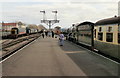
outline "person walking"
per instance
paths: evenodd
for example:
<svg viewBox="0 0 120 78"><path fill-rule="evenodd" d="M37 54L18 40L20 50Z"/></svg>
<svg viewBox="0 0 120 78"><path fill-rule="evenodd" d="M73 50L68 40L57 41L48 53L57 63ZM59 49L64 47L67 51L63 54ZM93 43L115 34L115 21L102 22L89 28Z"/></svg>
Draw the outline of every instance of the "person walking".
<svg viewBox="0 0 120 78"><path fill-rule="evenodd" d="M44 33L43 31L42 36L44 39Z"/></svg>
<svg viewBox="0 0 120 78"><path fill-rule="evenodd" d="M48 35L48 31L45 31L46 38Z"/></svg>
<svg viewBox="0 0 120 78"><path fill-rule="evenodd" d="M48 31L48 36L51 37L51 33L52 32Z"/></svg>
<svg viewBox="0 0 120 78"><path fill-rule="evenodd" d="M43 38L44 38L44 30L40 30L42 31L40 32Z"/></svg>
<svg viewBox="0 0 120 78"><path fill-rule="evenodd" d="M64 36L61 32L59 35L60 46L63 46L64 42Z"/></svg>
<svg viewBox="0 0 120 78"><path fill-rule="evenodd" d="M52 30L52 38L54 38L54 32Z"/></svg>

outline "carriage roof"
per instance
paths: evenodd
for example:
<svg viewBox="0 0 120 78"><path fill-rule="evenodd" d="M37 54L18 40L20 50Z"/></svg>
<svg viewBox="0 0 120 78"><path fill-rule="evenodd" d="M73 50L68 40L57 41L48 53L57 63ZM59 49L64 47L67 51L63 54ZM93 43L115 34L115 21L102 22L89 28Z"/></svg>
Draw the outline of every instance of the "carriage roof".
<svg viewBox="0 0 120 78"><path fill-rule="evenodd" d="M100 20L95 23L95 26L100 25L102 25L112 24L116 24L120 23L120 16L116 17L115 17L104 19Z"/></svg>
<svg viewBox="0 0 120 78"><path fill-rule="evenodd" d="M76 26L88 25L89 25L93 26L94 24L94 23L86 21L87 22L83 22Z"/></svg>

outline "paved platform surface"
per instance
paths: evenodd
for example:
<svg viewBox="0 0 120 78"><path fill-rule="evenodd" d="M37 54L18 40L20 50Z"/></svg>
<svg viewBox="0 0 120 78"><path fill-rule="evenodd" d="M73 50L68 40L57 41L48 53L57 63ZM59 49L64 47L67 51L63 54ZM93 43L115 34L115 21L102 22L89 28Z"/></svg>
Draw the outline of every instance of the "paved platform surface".
<svg viewBox="0 0 120 78"><path fill-rule="evenodd" d="M3 76L116 76L118 72L118 65L108 60L96 55L91 52L76 45L68 41L65 41L64 46L59 46L58 41L58 39L54 38L39 38L31 44L14 55L2 63L2 72Z"/></svg>

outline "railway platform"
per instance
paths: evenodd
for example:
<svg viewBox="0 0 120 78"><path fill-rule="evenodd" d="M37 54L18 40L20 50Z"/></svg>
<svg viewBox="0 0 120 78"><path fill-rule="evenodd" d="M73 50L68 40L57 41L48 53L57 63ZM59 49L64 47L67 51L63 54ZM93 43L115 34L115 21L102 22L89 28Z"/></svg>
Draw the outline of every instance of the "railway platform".
<svg viewBox="0 0 120 78"><path fill-rule="evenodd" d="M6 59L6 60L2 62L2 75L5 76L118 76L119 73L118 68L118 64L115 62L108 59L102 57L90 51L75 44L65 40L64 42L64 46L59 46L57 38L49 38L51 37L43 38L41 37L37 39L36 40L25 47L21 49L15 53L10 57Z"/></svg>

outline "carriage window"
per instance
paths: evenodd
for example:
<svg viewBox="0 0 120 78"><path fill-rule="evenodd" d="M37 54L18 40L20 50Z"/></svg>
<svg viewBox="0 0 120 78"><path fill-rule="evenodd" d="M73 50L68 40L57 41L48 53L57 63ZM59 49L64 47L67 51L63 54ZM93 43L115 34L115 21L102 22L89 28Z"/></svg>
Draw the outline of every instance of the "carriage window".
<svg viewBox="0 0 120 78"><path fill-rule="evenodd" d="M102 27L99 27L99 32L103 31L102 30Z"/></svg>
<svg viewBox="0 0 120 78"><path fill-rule="evenodd" d="M118 42L120 45L120 33L118 33Z"/></svg>
<svg viewBox="0 0 120 78"><path fill-rule="evenodd" d="M11 34L16 34L16 30L14 29L12 29L11 32Z"/></svg>
<svg viewBox="0 0 120 78"><path fill-rule="evenodd" d="M109 42L113 42L113 33L107 33L106 36L106 41Z"/></svg>
<svg viewBox="0 0 120 78"><path fill-rule="evenodd" d="M98 33L98 40L103 40L103 33Z"/></svg>
<svg viewBox="0 0 120 78"><path fill-rule="evenodd" d="M108 27L108 32L111 32L112 31L112 27Z"/></svg>

